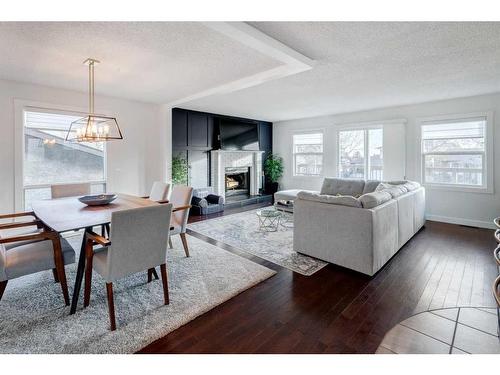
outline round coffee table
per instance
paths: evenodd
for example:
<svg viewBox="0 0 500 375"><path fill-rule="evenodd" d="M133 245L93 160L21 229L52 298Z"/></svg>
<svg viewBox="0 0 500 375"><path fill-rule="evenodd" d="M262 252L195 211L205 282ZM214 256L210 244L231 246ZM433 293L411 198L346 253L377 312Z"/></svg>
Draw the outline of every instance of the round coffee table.
<svg viewBox="0 0 500 375"><path fill-rule="evenodd" d="M274 232L278 230L279 225L281 216L282 216L281 212L274 209L265 209L255 212L259 220L259 230L265 232Z"/></svg>

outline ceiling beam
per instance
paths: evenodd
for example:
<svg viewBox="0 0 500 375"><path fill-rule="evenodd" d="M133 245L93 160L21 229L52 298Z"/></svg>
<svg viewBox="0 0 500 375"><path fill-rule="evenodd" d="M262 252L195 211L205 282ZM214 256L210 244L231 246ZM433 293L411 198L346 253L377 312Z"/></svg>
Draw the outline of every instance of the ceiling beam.
<svg viewBox="0 0 500 375"><path fill-rule="evenodd" d="M204 25L268 57L281 63L278 67L273 68L233 81L229 82L171 102L166 104L166 106L172 107L209 96L229 93L261 84L270 81L306 71L313 68L315 61L291 48L244 22L203 22Z"/></svg>

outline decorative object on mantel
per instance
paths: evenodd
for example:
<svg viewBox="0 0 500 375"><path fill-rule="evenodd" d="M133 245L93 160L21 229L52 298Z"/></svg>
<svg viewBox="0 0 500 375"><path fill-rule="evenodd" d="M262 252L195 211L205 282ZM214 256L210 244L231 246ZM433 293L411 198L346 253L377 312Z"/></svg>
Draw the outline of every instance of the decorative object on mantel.
<svg viewBox="0 0 500 375"><path fill-rule="evenodd" d="M269 179L270 183L268 185L268 193L273 194L277 192L279 187L278 181L282 177L284 168L283 163L283 158L275 154L269 154L264 163L264 170L265 176Z"/></svg>
<svg viewBox="0 0 500 375"><path fill-rule="evenodd" d="M101 62L92 58L88 58L83 63L89 67L89 111L88 115L71 123L71 125L66 136L66 141L89 142L100 142L117 139L123 139L121 131L115 117L96 114L94 112L94 65Z"/></svg>

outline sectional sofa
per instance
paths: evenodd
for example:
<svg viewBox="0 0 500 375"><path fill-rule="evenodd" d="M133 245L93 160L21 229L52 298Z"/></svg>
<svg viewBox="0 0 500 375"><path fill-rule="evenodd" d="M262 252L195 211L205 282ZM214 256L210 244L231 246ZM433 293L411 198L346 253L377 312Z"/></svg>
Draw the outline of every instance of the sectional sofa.
<svg viewBox="0 0 500 375"><path fill-rule="evenodd" d="M352 180L332 178L325 178L320 192L300 191L294 201L294 250L368 275L373 275L415 234L422 228L425 222L425 189L415 182L407 181L395 181L389 182Z"/></svg>

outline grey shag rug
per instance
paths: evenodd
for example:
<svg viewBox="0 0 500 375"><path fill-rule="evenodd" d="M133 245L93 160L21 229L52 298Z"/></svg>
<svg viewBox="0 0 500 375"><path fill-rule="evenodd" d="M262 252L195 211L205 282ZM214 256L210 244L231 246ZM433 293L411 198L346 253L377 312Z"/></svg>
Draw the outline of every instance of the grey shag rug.
<svg viewBox="0 0 500 375"><path fill-rule="evenodd" d="M278 231L274 232L264 232L259 230L259 222L256 212L259 210L251 210L190 224L189 223L188 228L194 231L216 240L238 248L243 251L274 263L306 276L310 276L327 265L324 261L305 255L298 253L293 250L293 228L283 226L279 224Z"/></svg>
<svg viewBox="0 0 500 375"><path fill-rule="evenodd" d="M10 281L0 303L0 353L132 353L160 338L247 289L274 275L274 271L188 235L191 257L186 259L178 236L173 236L174 249L169 249L167 254L170 300L170 306L163 305L163 293L161 280L156 280L148 284L145 271L114 283L117 330L111 333L110 329L104 280L94 272L90 307L82 309L83 290L80 296L79 306L76 314L69 316L69 307L64 306L60 284L55 284L50 270ZM65 267L71 296L76 272L76 264ZM68 239L75 249L79 249L81 238L76 236Z"/></svg>

